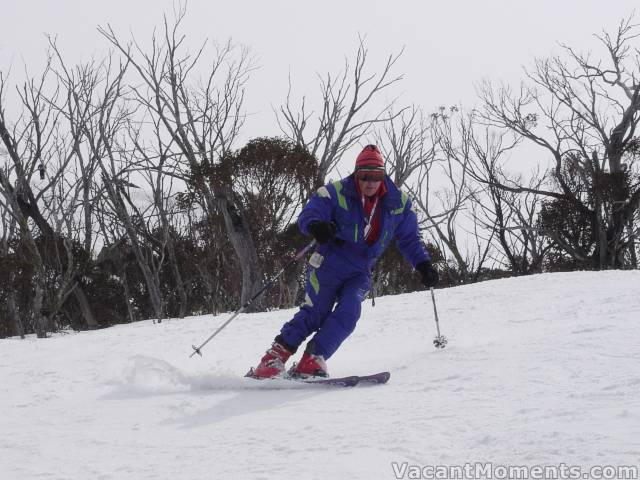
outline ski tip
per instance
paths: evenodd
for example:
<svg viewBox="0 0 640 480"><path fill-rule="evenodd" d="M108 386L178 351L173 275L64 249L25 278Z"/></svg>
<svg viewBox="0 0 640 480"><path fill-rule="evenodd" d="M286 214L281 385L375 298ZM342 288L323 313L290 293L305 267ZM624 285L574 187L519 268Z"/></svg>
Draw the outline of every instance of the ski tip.
<svg viewBox="0 0 640 480"><path fill-rule="evenodd" d="M359 384L385 384L389 381L391 374L385 371L370 375L362 376L359 377Z"/></svg>

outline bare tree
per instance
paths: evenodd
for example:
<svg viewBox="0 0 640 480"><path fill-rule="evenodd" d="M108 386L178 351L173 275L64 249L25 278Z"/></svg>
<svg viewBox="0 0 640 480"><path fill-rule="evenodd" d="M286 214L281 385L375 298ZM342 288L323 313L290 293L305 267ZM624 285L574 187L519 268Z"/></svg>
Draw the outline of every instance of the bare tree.
<svg viewBox="0 0 640 480"><path fill-rule="evenodd" d="M129 45L121 41L109 25L98 30L131 64L141 84L132 88L133 97L144 109L149 121L162 127L162 134L158 139L160 152L178 163L179 176L193 186L203 198L203 209L211 215L220 213L225 221L226 229L242 270L242 301L246 301L262 281L262 274L256 250L242 204L230 185L212 179L208 182L202 175L209 167L216 164L219 158L231 150L244 120L242 112L245 85L254 65L248 49L239 49L230 42L215 46L215 53L202 82L197 81L198 70L205 61L205 43L193 54L186 49L184 35L179 32L186 12L183 7L177 13L172 23L165 18L161 39L154 34L148 52L134 39Z"/></svg>
<svg viewBox="0 0 640 480"><path fill-rule="evenodd" d="M148 219L153 218L157 220L152 228L147 221L146 234L151 240L150 244L159 246L156 252L163 257L166 251L166 259L172 273L179 302L178 317L183 318L187 315L188 302L187 293L176 251L175 240L175 230L172 223L175 206L175 188L176 178L180 176L177 172L178 167L175 162L168 162L168 153L166 148L162 151L162 145L158 145L157 150L148 148L142 144L136 129L132 127L128 130L134 146L133 157L140 160L133 163L140 164L140 173L151 192L153 209L151 214L143 215ZM154 126L156 140L162 137L159 126L156 122ZM150 151L161 151L160 155L149 156ZM156 271L158 277L162 266L161 263Z"/></svg>
<svg viewBox="0 0 640 480"><path fill-rule="evenodd" d="M63 235L63 227L70 225L63 220L73 215L73 201L66 189L64 174L74 155L74 149L60 124L61 115L59 109L55 106L61 96L59 88L53 88L51 94L46 91L52 72L50 54L48 65L39 79L30 79L17 91L24 113L11 127L6 117L3 101L6 82L0 73L0 135L7 153L8 166L0 174L0 190L5 199L5 204L17 223L20 236L33 271L33 285L34 291L31 313L38 337L45 337L48 329L52 327L51 320L72 292L78 301L87 325L95 327L95 322L76 274L78 268L69 236ZM53 268L61 275L53 286L47 299L47 268ZM31 184L38 176L43 184L36 193Z"/></svg>
<svg viewBox="0 0 640 480"><path fill-rule="evenodd" d="M92 248L93 210L96 197L106 194L108 201L101 204L114 211L114 218L122 224L131 243L133 252L146 284L155 316L160 322L164 315L162 296L159 287L158 266L148 244L140 243L136 221L144 217L131 200L129 190L132 186L129 176L136 170L125 144L126 128L133 113L125 101L123 81L128 66L126 62L114 66L111 56L100 62L93 61L68 69L54 42L50 44L58 60L57 77L67 91L65 103L57 109L62 117L66 119L70 127L69 134L73 144L71 154L76 166L75 185L67 190L73 193L73 204L77 204L79 198L84 211L84 247ZM66 216L70 230L72 216ZM100 181L103 192L95 189ZM93 174L88 179L85 174Z"/></svg>
<svg viewBox="0 0 640 480"><path fill-rule="evenodd" d="M128 122L129 112L125 109L115 114L110 114L121 95L120 88L121 74L106 92L99 112L98 131L96 136L90 131L85 132L93 155L98 159L102 180L110 206L115 216L123 226L148 290L155 317L159 323L164 317L164 303L160 287L159 274L163 261L164 250L160 247L160 258L152 247L155 239L151 238L145 225L148 220L148 207L142 211L133 200L131 190L139 188L130 181L132 172L131 159L124 144L118 144L118 134L125 129Z"/></svg>
<svg viewBox="0 0 640 480"><path fill-rule="evenodd" d="M393 85L400 81L404 76L394 74L393 70L402 53L389 55L383 67L376 73L366 73L368 51L361 37L353 64L346 58L344 69L336 75L327 74L326 77L320 77L320 113L308 112L306 96L302 97L300 105L296 106L291 96L292 86L289 78L289 91L284 105L280 106L276 113L280 129L288 139L305 148L318 159L319 166L313 189L318 188L325 183L328 173L334 168L345 152L359 141L374 125L386 122L400 115L403 110L393 114L391 107L394 101L372 114L367 114L366 108L373 107L374 102Z"/></svg>
<svg viewBox="0 0 640 480"><path fill-rule="evenodd" d="M540 189L547 180L546 176L540 173L538 168L529 175L529 185L530 191L518 193L500 188L500 185L516 185L524 183L522 174L508 173L505 169L506 157L519 145L521 138L506 131L496 131L478 124L476 115L473 111L460 127L462 141L468 144L469 159L465 164L470 178L480 186L473 194L473 200L476 207L472 214L474 222L490 234L486 235L495 242L494 259L503 267L515 274L523 274L541 270L544 251L548 248L543 247L540 232L536 227L537 215L539 211L541 196L534 192Z"/></svg>
<svg viewBox="0 0 640 480"><path fill-rule="evenodd" d="M14 335L24 338L25 329L18 310L17 291L17 278L15 264L18 263L14 261L12 266L7 264L9 260L11 253L15 256L17 252L11 252L10 244L16 239L16 219L11 216L9 208L5 201L0 196L0 225L2 229L0 240L0 258L3 262L2 274L0 274L2 281L3 292L0 296L0 301L4 302L0 309L1 311L6 309L6 314Z"/></svg>
<svg viewBox="0 0 640 480"><path fill-rule="evenodd" d="M590 54L582 54L567 46L563 46L566 59L559 56L536 61L533 70L526 73L531 86L523 86L518 93L506 87L496 88L486 82L481 89L484 122L513 131L546 150L553 159L552 173L556 188L547 189L533 188L523 185L512 186L499 184L500 188L516 192L532 192L543 196L560 208L571 208L588 222L590 231L585 234L588 240L578 241L560 227L551 234L560 246L572 257L601 268L626 266L631 238L637 234L636 228L629 226L640 204L640 186L636 151L638 142L636 130L640 117L640 86L638 71L640 64L640 51L631 44L640 34L639 28L629 19L621 22L615 35L604 34L597 37L608 54L602 61Z"/></svg>
<svg viewBox="0 0 640 480"><path fill-rule="evenodd" d="M399 187L403 186L419 168L434 161L436 154L436 142L434 142L432 125L424 116L423 111L418 107L414 105L402 110L399 115L395 115L392 108L388 113L389 121L385 123L375 131L375 139L386 161L388 175L393 178L395 184Z"/></svg>
<svg viewBox="0 0 640 480"><path fill-rule="evenodd" d="M428 150L436 152L433 161L423 163L417 171L417 179L408 186L414 200L414 207L420 213L421 225L431 232L432 237L443 253L449 252L453 258L455 268L447 272L452 283L470 280L473 272L481 267L486 256L486 243L484 249L478 245L477 260L470 257L471 252L465 248L464 230L460 227L468 201L474 194L467 175L470 156L470 145L464 139L466 125L461 119L460 123L462 140L456 139L457 131L454 127L454 120L457 116L458 107L449 108L441 107L438 112L431 115L430 134L432 145ZM435 176L442 187L432 192ZM436 172L433 167L439 167Z"/></svg>
<svg viewBox="0 0 640 480"><path fill-rule="evenodd" d="M512 240L512 251L516 251L515 259L519 259L518 271L524 273L542 273L544 265L544 261L551 245L544 233L536 224L542 202L542 196L530 191L519 195L507 195L505 201L513 213L515 225L509 228ZM532 191L539 190L547 180L545 176L539 175L535 171L530 180L529 187Z"/></svg>

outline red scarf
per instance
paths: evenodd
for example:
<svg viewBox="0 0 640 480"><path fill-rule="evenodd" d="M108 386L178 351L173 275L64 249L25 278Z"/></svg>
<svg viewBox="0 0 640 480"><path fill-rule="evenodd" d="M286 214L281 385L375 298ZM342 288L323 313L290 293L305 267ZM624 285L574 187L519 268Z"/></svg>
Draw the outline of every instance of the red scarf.
<svg viewBox="0 0 640 480"><path fill-rule="evenodd" d="M360 190L359 181L355 178L356 189L361 200L363 208L365 227L365 239L368 245L373 245L379 237L381 228L381 212L380 199L388 192L384 181L382 181L379 188L375 194L371 197L364 196Z"/></svg>

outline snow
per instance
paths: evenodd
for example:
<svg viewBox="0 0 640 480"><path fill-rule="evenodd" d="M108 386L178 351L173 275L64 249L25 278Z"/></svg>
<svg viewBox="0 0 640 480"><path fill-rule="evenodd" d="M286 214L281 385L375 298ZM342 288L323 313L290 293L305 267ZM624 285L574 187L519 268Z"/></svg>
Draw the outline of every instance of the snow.
<svg viewBox="0 0 640 480"><path fill-rule="evenodd" d="M403 464L420 467L485 462L504 465L640 465L640 330L640 271L608 271L547 274L494 281L435 291L442 333L450 340L445 350L434 349L435 326L430 296L424 292L377 298L375 309L368 300L356 331L328 363L333 376L391 371L391 381L385 386L360 386L349 389L302 385L287 381L259 382L241 376L256 363L282 324L295 310L241 315L203 349L203 358L189 358L192 344L199 344L230 315L193 317L154 324L148 321L97 331L61 334L45 339L0 339L0 479L260 479L283 478L318 479L395 479Z"/></svg>

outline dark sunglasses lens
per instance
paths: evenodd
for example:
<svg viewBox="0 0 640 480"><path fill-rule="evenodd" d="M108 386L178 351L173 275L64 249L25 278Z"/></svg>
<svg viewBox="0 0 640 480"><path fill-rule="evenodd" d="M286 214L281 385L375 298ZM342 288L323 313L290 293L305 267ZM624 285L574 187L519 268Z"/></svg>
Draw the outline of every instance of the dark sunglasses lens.
<svg viewBox="0 0 640 480"><path fill-rule="evenodd" d="M356 176L359 180L366 181L379 181L383 180L384 176L384 172L358 172Z"/></svg>

